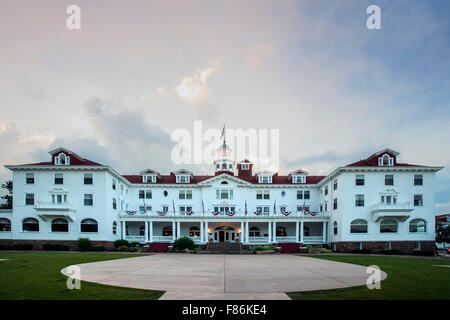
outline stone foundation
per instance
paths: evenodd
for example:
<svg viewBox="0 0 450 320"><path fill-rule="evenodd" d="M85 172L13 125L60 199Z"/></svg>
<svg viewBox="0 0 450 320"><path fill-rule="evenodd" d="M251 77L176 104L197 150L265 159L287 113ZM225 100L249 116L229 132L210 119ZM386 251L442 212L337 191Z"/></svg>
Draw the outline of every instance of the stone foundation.
<svg viewBox="0 0 450 320"><path fill-rule="evenodd" d="M362 250L367 249L371 250L371 253L381 253L385 250L389 250L389 241L365 241L361 242L336 242L331 245L334 252L341 253L349 253L355 250L360 250L360 243L362 243ZM402 254L413 254L418 251L429 252L434 252L435 247L435 243L432 241L420 241L420 250L415 250L416 241L390 241L391 245L390 250L395 250Z"/></svg>
<svg viewBox="0 0 450 320"><path fill-rule="evenodd" d="M4 239L0 239L0 245L11 246L15 244L30 244L33 246L33 250L43 250L42 245L48 243L55 244L64 245L68 246L70 250L77 250L77 240L18 240ZM105 246L106 250L110 250L114 248L114 242L108 241L97 241L91 240L92 246Z"/></svg>

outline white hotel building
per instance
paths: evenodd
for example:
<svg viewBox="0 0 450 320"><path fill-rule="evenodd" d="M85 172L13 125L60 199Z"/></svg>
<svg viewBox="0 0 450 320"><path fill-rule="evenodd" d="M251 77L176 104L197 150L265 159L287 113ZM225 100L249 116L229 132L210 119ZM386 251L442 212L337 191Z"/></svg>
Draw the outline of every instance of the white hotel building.
<svg viewBox="0 0 450 320"><path fill-rule="evenodd" d="M114 241L119 239L152 244L171 243L178 237L190 237L200 246L214 243L237 242L241 247L264 244L295 244L295 248L306 245L327 245L339 252L368 248L374 251L394 249L409 253L415 250L433 250L435 235L435 173L443 168L409 164L397 162L398 153L389 149L382 150L365 159L337 169L326 176L313 176L300 169L284 176L269 172L252 173L252 163L246 160L236 163L231 160L229 147L224 144L220 149L213 176L196 175L182 168L165 176L149 168L135 175L121 175L111 167L88 160L67 149L61 148L50 151L51 161L20 165L6 165L13 173L13 210L0 212L0 243L32 243L37 250L45 242L75 245L77 239L86 237L95 243L111 247Z"/></svg>

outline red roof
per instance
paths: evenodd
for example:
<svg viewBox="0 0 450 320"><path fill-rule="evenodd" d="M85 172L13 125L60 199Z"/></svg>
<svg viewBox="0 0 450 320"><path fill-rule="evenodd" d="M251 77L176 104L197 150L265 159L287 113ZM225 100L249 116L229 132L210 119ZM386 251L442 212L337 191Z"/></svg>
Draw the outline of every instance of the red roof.
<svg viewBox="0 0 450 320"><path fill-rule="evenodd" d="M384 156L382 155L387 154L390 156L394 158L393 166L412 166L423 167L425 166L405 163L398 163L396 158L396 154L391 153L393 152L385 151L387 152L379 153L375 153L370 156L369 157L347 165L347 167L357 167L361 166L368 167L378 167L378 158Z"/></svg>

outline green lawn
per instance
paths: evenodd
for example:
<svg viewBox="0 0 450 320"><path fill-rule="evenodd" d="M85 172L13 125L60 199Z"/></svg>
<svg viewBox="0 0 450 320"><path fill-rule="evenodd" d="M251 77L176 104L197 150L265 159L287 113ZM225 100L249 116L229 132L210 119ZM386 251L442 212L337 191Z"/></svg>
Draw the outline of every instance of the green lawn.
<svg viewBox="0 0 450 320"><path fill-rule="evenodd" d="M436 267L433 265L450 265L450 260L439 259L391 257L381 256L309 256L316 258L356 264L365 266L376 265L382 270L387 273L387 278L381 282L381 290L370 290L365 286L361 286L343 289L324 290L316 291L289 293L287 294L293 299L344 299L348 300L363 299L386 299L390 300L407 299L450 299L450 268Z"/></svg>
<svg viewBox="0 0 450 320"><path fill-rule="evenodd" d="M158 299L164 292L158 291L145 290L108 286L85 282L81 282L81 290L69 290L66 286L67 277L61 274L60 270L65 267L76 264L100 261L136 257L140 254L92 253L70 252L0 252L0 259L10 259L5 261L0 261L0 300L16 299L20 300L37 299L49 300L94 299L119 299L123 300Z"/></svg>

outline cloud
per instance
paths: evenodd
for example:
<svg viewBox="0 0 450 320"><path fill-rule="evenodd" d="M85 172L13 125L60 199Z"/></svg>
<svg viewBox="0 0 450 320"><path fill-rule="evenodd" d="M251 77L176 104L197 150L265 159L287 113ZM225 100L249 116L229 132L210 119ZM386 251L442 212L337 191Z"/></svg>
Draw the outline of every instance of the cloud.
<svg viewBox="0 0 450 320"><path fill-rule="evenodd" d="M271 44L264 42L251 46L244 51L244 58L247 64L253 67L260 67L263 63L264 60L272 54L274 50L274 46Z"/></svg>
<svg viewBox="0 0 450 320"><path fill-rule="evenodd" d="M180 84L175 87L176 94L181 98L190 104L199 107L204 106L209 104L209 98L210 90L208 86L208 79L212 74L213 72L217 71L217 64L201 69L197 70L193 75L182 78Z"/></svg>
<svg viewBox="0 0 450 320"><path fill-rule="evenodd" d="M167 95L167 91L165 87L161 86L160 86L156 88L154 92L153 92L148 95L143 95L139 97L142 102L147 102L163 96Z"/></svg>

